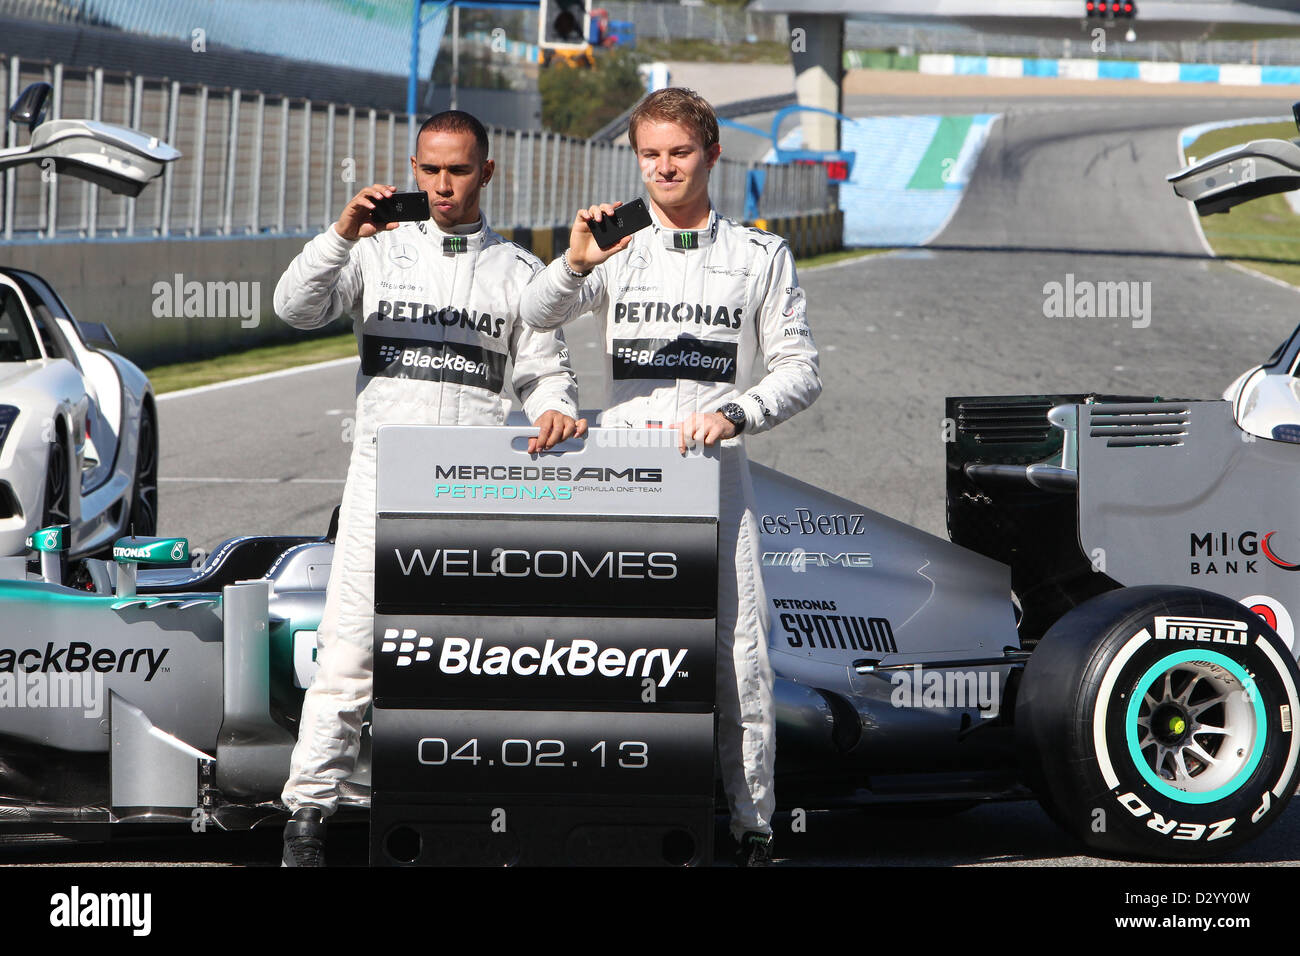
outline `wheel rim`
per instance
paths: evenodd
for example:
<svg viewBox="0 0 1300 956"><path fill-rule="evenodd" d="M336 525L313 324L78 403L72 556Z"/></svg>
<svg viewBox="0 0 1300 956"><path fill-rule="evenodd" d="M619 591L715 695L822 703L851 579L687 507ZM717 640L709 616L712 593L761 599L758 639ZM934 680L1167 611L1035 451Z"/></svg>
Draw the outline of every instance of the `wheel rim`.
<svg viewBox="0 0 1300 956"><path fill-rule="evenodd" d="M157 452L152 417L146 412L142 417L138 444L136 478L131 521L133 534L145 536L155 535L157 527Z"/></svg>
<svg viewBox="0 0 1300 956"><path fill-rule="evenodd" d="M1238 663L1219 653L1193 650L1166 656L1151 666L1136 683L1125 717L1125 730L1130 757L1143 778L1158 792L1179 802L1200 804L1213 802L1234 793L1250 778L1263 753L1267 729L1266 715L1253 679Z"/></svg>
<svg viewBox="0 0 1300 956"><path fill-rule="evenodd" d="M53 447L47 475L44 519L43 527L69 523L68 488L68 466L67 457L62 445L57 443Z"/></svg>

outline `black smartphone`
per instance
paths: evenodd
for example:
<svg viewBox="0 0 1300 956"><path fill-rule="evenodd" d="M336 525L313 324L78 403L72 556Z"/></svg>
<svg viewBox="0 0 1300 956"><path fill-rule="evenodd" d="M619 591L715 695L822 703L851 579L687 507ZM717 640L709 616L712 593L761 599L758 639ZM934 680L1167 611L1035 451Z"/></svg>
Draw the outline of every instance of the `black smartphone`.
<svg viewBox="0 0 1300 956"><path fill-rule="evenodd" d="M388 198L374 201L375 207L371 215L371 221L378 224L408 221L424 221L429 219L431 215L427 194L421 190L412 192L397 192Z"/></svg>
<svg viewBox="0 0 1300 956"><path fill-rule="evenodd" d="M607 249L615 245L622 239L652 224L651 216L643 199L638 198L615 209L612 215L605 215L601 220L588 222L589 227L598 246L602 249Z"/></svg>

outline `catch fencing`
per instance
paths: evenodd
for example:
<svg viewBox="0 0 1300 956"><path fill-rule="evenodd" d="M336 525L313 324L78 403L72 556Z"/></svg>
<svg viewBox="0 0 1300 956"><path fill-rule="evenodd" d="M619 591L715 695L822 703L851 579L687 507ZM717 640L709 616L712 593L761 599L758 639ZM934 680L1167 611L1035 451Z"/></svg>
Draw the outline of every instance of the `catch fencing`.
<svg viewBox="0 0 1300 956"><path fill-rule="evenodd" d="M401 186L410 182L409 143L422 119L402 113L232 89L223 89L95 69L71 68L10 58L0 71L0 102L8 103L29 83L45 80L54 86L48 118L86 118L132 127L175 146L184 155L137 198L127 198L36 165L7 170L0 184L0 232L5 240L123 237L260 236L316 232L335 220L343 204L362 186L378 181ZM603 199L630 199L641 193L638 167L631 148L542 132L490 128L496 175L483 194L483 211L495 228L540 228L571 222L575 209ZM829 210L835 205L822 170L806 166L762 165L767 172L757 215L773 217ZM721 160L711 176L711 194L721 214L739 219L744 215L748 172L761 164ZM26 143L26 129L7 123L4 144L11 147Z"/></svg>

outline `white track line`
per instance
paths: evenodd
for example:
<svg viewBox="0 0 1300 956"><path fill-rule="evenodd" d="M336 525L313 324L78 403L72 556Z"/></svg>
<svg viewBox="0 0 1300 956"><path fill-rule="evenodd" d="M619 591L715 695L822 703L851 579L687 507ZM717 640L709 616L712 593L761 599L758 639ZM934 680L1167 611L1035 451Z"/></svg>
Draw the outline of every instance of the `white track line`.
<svg viewBox="0 0 1300 956"><path fill-rule="evenodd" d="M903 250L892 249L888 251L872 253L849 257L839 261L820 265L797 269L797 273L801 276L818 272L842 268L863 263L869 261L891 259L899 256L902 251L916 251L922 247L908 247Z"/></svg>
<svg viewBox="0 0 1300 956"><path fill-rule="evenodd" d="M254 382L262 381L341 366L350 363L359 363L359 356L325 361L276 371L257 374L165 393L156 396L156 401L163 401L179 397L185 397Z"/></svg>

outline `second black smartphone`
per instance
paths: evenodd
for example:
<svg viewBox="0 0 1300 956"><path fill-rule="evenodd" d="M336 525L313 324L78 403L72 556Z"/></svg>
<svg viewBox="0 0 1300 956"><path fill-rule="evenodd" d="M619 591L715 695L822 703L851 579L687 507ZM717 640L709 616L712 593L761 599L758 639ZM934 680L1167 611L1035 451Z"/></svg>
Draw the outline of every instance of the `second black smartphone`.
<svg viewBox="0 0 1300 956"><path fill-rule="evenodd" d="M371 220L378 224L407 221L424 221L429 219L431 214L427 194L421 190L412 192L397 192L388 198L374 201L374 209L371 215Z"/></svg>
<svg viewBox="0 0 1300 956"><path fill-rule="evenodd" d="M622 239L652 224L651 216L643 199L638 198L615 209L612 215L605 215L600 221L590 221L588 225L597 244L601 249L607 249L618 243Z"/></svg>

